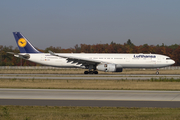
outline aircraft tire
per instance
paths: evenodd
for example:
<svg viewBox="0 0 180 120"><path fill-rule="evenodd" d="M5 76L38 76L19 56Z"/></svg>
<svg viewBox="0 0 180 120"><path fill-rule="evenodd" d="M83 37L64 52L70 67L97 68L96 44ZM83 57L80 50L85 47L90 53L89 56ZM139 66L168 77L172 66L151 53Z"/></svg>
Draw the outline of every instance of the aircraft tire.
<svg viewBox="0 0 180 120"><path fill-rule="evenodd" d="M84 74L89 74L89 72L88 71L84 71Z"/></svg>

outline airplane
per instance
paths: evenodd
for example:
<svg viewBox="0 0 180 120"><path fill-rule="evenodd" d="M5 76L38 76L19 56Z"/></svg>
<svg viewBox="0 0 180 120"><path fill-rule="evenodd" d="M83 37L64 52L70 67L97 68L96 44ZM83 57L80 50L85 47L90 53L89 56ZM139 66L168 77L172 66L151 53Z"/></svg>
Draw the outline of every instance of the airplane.
<svg viewBox="0 0 180 120"><path fill-rule="evenodd" d="M85 71L84 70L84 74L98 74L98 71L111 72L122 72L124 68L157 68L157 72L156 73L158 76L159 72L159 68L169 66L174 64L176 62L167 56L158 54L146 54L140 53L136 54L116 53L118 54L108 53L55 53L51 51L47 51L50 53L43 53L39 51L19 32L13 32L14 37L16 41L18 47L20 51L20 53L7 52L10 54L12 54L16 57L20 58L44 65L55 67L66 68L76 68L89 69Z"/></svg>

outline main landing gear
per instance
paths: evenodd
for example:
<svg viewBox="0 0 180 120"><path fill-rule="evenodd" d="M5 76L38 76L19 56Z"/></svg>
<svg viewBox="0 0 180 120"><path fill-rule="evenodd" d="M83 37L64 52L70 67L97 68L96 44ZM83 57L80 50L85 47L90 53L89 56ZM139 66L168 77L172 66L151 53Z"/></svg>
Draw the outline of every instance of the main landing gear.
<svg viewBox="0 0 180 120"><path fill-rule="evenodd" d="M98 71L84 71L84 74L98 74Z"/></svg>
<svg viewBox="0 0 180 120"><path fill-rule="evenodd" d="M98 74L98 71L96 71L96 66L92 65L89 65L85 67L87 68L85 69L89 69L89 71L84 71L84 74Z"/></svg>

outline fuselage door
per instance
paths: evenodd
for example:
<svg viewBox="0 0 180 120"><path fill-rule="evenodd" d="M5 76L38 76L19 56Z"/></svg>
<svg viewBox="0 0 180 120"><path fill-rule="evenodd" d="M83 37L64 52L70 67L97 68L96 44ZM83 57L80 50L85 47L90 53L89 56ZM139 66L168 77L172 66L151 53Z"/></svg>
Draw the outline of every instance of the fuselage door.
<svg viewBox="0 0 180 120"><path fill-rule="evenodd" d="M125 57L126 62L130 62L130 57L128 56Z"/></svg>
<svg viewBox="0 0 180 120"><path fill-rule="evenodd" d="M160 63L161 61L161 56L157 56L157 63Z"/></svg>

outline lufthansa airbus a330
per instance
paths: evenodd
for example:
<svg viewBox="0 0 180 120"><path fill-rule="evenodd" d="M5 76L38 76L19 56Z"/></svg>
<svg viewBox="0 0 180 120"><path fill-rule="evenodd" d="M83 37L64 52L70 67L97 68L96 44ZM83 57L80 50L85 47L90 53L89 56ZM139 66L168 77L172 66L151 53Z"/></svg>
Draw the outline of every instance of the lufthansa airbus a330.
<svg viewBox="0 0 180 120"><path fill-rule="evenodd" d="M20 32L13 32L16 42L20 51L20 53L16 54L17 53L7 52L11 54L12 54L16 57L22 58L33 62L41 64L55 67L68 68L78 68L89 69L86 71L84 71L84 74L98 74L98 71L111 72L122 72L124 67L125 68L159 68L169 66L174 64L176 62L167 56L158 54L141 54L143 53L135 54L127 54L123 53L119 54L115 54L109 53L110 54L102 53L54 53L50 50L49 53L42 53L35 48ZM156 74L159 74L158 69L157 70Z"/></svg>

